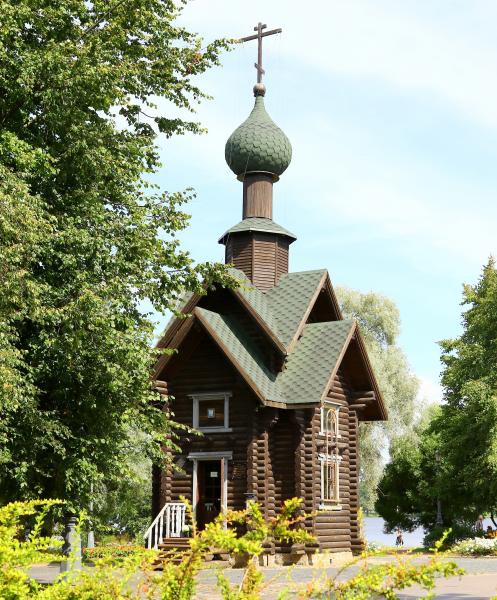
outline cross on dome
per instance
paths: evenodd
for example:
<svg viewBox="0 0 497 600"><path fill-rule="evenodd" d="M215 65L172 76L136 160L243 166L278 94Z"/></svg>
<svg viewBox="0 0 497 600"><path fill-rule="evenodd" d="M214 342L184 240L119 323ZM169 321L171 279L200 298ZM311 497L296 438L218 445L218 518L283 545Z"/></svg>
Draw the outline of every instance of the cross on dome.
<svg viewBox="0 0 497 600"><path fill-rule="evenodd" d="M283 32L281 28L279 28L263 32L263 30L267 28L267 25L259 22L257 26L253 29L258 33L240 39L240 42L245 42L250 41L256 39L258 40L258 56L257 61L254 65L257 71L257 84L262 84L262 76L265 72L262 65L262 38L268 36Z"/></svg>

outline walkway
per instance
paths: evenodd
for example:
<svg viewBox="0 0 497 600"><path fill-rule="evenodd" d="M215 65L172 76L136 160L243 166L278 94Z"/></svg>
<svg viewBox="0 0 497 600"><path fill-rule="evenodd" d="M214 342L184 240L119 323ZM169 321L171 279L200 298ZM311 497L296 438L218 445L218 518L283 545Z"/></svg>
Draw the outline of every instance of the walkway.
<svg viewBox="0 0 497 600"><path fill-rule="evenodd" d="M460 558L455 560L457 564L466 570L467 574L461 578L441 579L437 581L435 598L439 600L487 600L497 594L497 558ZM321 569L304 567L263 568L266 585L263 596L263 600L275 600L280 592L287 588L293 592L303 588L310 582L323 576L336 574L336 568ZM200 576L197 596L197 600L219 600L220 596L216 588L216 568L211 568L202 571ZM59 571L58 565L44 565L31 568L31 573L37 580L47 583L53 581ZM224 572L232 583L239 583L243 575L243 570L225 569ZM423 594L417 587L401 593L401 599L410 600L418 597ZM343 576L348 577L357 571L357 567L349 569ZM378 557L369 559L370 563L390 560ZM288 597L295 598L297 593L293 593Z"/></svg>

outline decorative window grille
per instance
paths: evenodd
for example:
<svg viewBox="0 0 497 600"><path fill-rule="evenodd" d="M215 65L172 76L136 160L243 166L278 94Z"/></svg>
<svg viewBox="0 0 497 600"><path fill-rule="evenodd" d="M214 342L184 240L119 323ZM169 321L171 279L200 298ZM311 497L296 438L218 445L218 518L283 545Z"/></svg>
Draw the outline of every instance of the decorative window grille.
<svg viewBox="0 0 497 600"><path fill-rule="evenodd" d="M321 432L325 437L324 452L318 456L321 464L321 501L323 506L338 505L340 499L339 488L339 470L341 459L338 446L339 432L339 405L335 405L325 404L321 410Z"/></svg>

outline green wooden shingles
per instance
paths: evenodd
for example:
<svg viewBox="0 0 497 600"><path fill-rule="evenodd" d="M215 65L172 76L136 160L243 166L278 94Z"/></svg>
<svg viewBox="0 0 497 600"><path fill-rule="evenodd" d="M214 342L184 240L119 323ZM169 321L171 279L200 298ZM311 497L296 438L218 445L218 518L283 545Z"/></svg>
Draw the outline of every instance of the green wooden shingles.
<svg viewBox="0 0 497 600"><path fill-rule="evenodd" d="M236 292L257 316L264 326L280 344L279 351L287 349L283 369L278 372L272 370L262 349L233 315L222 314L222 306L217 312L197 306L193 311L251 385L264 401L285 405L320 403L331 375L336 367L355 324L353 320L340 320L305 324L302 330L302 323L323 283L327 270L318 270L284 274L277 285L265 294L253 285L243 272L232 268L232 273L239 281L240 285ZM185 306L191 295L186 295L184 300ZM299 332L299 338L292 344Z"/></svg>
<svg viewBox="0 0 497 600"><path fill-rule="evenodd" d="M337 364L354 325L353 320L347 320L306 324L295 348L288 358L284 368L281 372L275 373L268 368L260 351L234 318L197 307L196 312L231 360L256 389L259 394L265 401L284 404L296 404L319 403L329 381L331 375Z"/></svg>

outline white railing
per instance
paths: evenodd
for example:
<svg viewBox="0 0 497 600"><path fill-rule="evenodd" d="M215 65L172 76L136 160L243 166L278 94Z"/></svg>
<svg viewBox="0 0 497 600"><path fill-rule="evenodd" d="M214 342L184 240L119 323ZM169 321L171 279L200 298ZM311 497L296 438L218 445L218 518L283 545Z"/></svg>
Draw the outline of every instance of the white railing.
<svg viewBox="0 0 497 600"><path fill-rule="evenodd" d="M156 517L144 535L147 548L152 548L157 549L158 545L162 543L164 539L170 538L181 537L185 527L186 515L186 505L182 503L166 503Z"/></svg>

